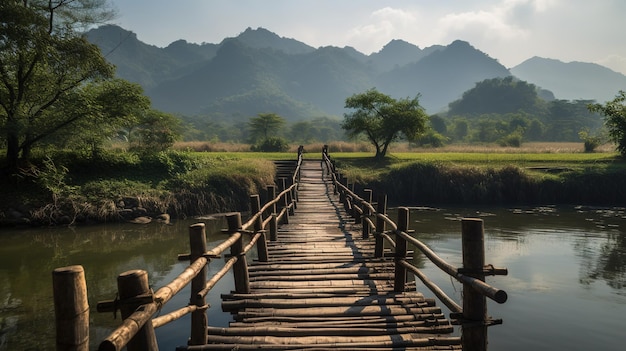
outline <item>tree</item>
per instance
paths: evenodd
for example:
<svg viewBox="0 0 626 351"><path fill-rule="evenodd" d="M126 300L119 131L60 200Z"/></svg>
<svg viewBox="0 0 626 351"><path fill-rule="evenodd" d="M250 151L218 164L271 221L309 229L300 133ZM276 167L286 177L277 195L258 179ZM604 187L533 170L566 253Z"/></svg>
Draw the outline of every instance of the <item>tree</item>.
<svg viewBox="0 0 626 351"><path fill-rule="evenodd" d="M173 146L174 142L180 138L182 133L182 127L180 119L170 114L155 110L150 110L138 117L138 124L130 137L131 147L135 150L145 153L151 154L164 151Z"/></svg>
<svg viewBox="0 0 626 351"><path fill-rule="evenodd" d="M75 97L68 106L64 107L64 113L68 115L72 114L82 116L71 125L59 132L54 138L50 137L45 140L51 140L53 144L63 146L70 146L75 149L88 148L93 156L99 153L106 142L119 137L130 142L130 133L142 123L140 119L148 113L150 106L150 101L143 93L143 89L137 84L120 79L113 79L103 82L86 84L75 92Z"/></svg>
<svg viewBox="0 0 626 351"><path fill-rule="evenodd" d="M0 4L0 71L0 129L3 133L2 140L6 146L6 156L9 169L15 170L20 160L28 161L33 146L87 116L80 113L66 113L69 106L76 105L77 90L87 83L111 78L115 69L107 63L96 45L90 43L78 31L91 24L100 23L110 18L111 12L106 10L106 0L33 0L29 1L3 0Z"/></svg>
<svg viewBox="0 0 626 351"><path fill-rule="evenodd" d="M255 143L259 141L267 140L271 136L276 136L281 128L285 126L286 122L282 117L274 113L261 113L256 117L252 117L248 123L250 130L251 138L251 142Z"/></svg>
<svg viewBox="0 0 626 351"><path fill-rule="evenodd" d="M591 112L597 112L602 113L605 117L605 126L607 127L609 136L617 145L617 149L622 156L626 156L626 91L620 91L612 101L607 101L604 105L600 104L589 104L588 107Z"/></svg>
<svg viewBox="0 0 626 351"><path fill-rule="evenodd" d="M376 150L375 158L379 159L385 157L389 144L398 139L402 134L408 141L413 141L425 130L428 117L424 110L419 104L419 95L412 99L406 98L397 100L374 89L371 89L363 93L353 95L346 99L345 107L357 110L356 111L344 114L344 120L341 127L347 132L349 137L355 137L362 134L375 146Z"/></svg>

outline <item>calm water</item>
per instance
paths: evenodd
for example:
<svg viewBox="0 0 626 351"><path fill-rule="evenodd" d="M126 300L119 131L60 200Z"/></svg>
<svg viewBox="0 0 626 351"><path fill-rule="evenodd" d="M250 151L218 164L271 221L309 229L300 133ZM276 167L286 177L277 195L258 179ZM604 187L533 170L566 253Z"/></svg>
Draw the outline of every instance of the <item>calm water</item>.
<svg viewBox="0 0 626 351"><path fill-rule="evenodd" d="M509 300L502 305L489 301L489 315L504 320L504 324L489 328L490 350L623 350L626 342L626 213L622 210L536 208L532 209L471 210L463 209L424 209L411 211L411 222L417 236L453 265L461 265L460 217L482 217L485 222L487 263L509 268L509 276L488 277L489 283L508 292ZM187 265L176 261L177 254L188 252L187 229L190 224L201 221L206 223L210 246L224 237L219 231L224 225L220 219L179 221L173 225L112 225L70 229L0 230L0 350L54 350L54 314L52 304L51 273L54 268L79 263L85 267L90 302L92 327L91 331L92 349L121 321L110 313L96 313L96 302L115 298L117 274L130 269L144 269L148 271L153 288L157 289L173 279ZM161 350L173 350L176 346L185 344L188 336L189 318L184 319L156 330ZM221 312L219 294L232 289L232 277L227 276L207 298L210 304L209 323L215 326L227 326L229 315ZM422 263L424 271L450 295L461 301L461 286L427 263ZM169 302L162 313L187 305L190 291L185 289ZM224 260L218 259L210 264L210 273L219 269Z"/></svg>

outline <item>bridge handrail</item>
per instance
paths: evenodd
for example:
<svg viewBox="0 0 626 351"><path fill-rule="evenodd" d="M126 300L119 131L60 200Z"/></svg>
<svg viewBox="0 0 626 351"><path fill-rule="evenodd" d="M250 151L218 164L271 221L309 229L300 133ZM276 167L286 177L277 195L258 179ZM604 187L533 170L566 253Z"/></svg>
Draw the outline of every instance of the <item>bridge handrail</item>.
<svg viewBox="0 0 626 351"><path fill-rule="evenodd" d="M206 335L206 310L208 306L204 301L207 294L227 272L237 266L245 269L243 273L234 272L236 289L238 292L248 284L246 255L256 244L259 251L259 259L262 260L261 253L266 244L265 229L269 225L271 231L276 229L275 221L286 221L295 206L304 150L302 146L298 149L298 157L291 184L265 203L262 208L259 204L259 195L251 195L251 217L241 225L241 214L237 213L226 217L229 223L228 237L210 250L206 250L206 234L202 223L190 226L190 243L192 254L183 254L178 256L178 260L188 260L195 256L197 257L181 273L168 284L160 288L155 292L147 291L132 298L98 302L97 312L114 312L122 308L133 310L123 320L120 326L110 333L107 338L100 343L98 350L120 350L126 346L129 351L147 349L157 349L153 329L174 321L190 313L199 312L205 315L204 326L194 327L193 315L190 344L204 344L201 340L194 340L194 333L201 339ZM189 305L159 317L153 318L154 314L159 310L189 283L192 283L192 291ZM218 258L230 247L231 255L220 270L213 274L208 281L201 274L213 258ZM193 254L196 249L192 236L200 237L204 248L200 253ZM147 274L143 271L130 271L125 273L136 273L140 276L145 276L145 283L147 287ZM251 234L249 243L243 247L243 234ZM202 281L201 286L194 288L193 282L196 278ZM272 215L263 221L263 214L272 210ZM146 330L153 335L145 337L139 335ZM131 345L131 341L137 338L145 338ZM274 213L281 204L283 205L279 213ZM86 296L86 286L83 294Z"/></svg>
<svg viewBox="0 0 626 351"><path fill-rule="evenodd" d="M380 213L371 203L354 193L347 185L347 180L338 174L337 170L328 153L328 148L325 146L322 152L322 159L333 182L336 192L340 192L340 198L345 198L347 203L345 206L355 212L355 222L362 221L364 237L373 229L375 237L380 237L389 242L395 248L397 243L386 233L392 233L406 242L410 243L417 248L434 264L445 273L482 295L500 303L505 303L508 297L505 291L495 288L480 279L481 274L484 280L484 275L505 275L509 272L504 268L495 268L491 265L484 267L481 272L467 272L478 276L479 278L472 277L464 273L462 268L460 269L448 263L440 257L426 245L406 232L398 229L398 225L384 213ZM431 281L416 267L404 258L398 261L398 265L413 272L452 312L457 314L463 312L463 308L456 303ZM379 228L369 219L368 215L374 216L385 224L392 226L391 230L387 231L383 228ZM382 254L382 248L378 248L378 240L376 252Z"/></svg>

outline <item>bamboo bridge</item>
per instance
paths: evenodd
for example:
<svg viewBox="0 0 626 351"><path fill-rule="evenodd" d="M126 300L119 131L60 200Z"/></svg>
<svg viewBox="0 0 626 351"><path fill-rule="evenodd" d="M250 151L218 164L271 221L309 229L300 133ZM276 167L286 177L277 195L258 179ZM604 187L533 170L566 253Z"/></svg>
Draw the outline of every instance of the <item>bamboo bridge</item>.
<svg viewBox="0 0 626 351"><path fill-rule="evenodd" d="M101 312L120 310L124 319L121 326L100 343L99 350L159 350L154 329L191 313L190 339L181 341L179 350L487 350L487 326L502 323L487 316L486 296L502 304L508 299L506 293L484 283L484 275L502 275L508 272L484 264L483 223L478 219L463 219L463 268L452 267L410 234L408 209L399 207L397 220L393 221L386 215L386 197L380 194L374 203L371 190L359 197L347 186L347 182L336 170L325 148L321 160L302 160L302 149L296 163L277 163L279 195L275 186L268 187L263 208L258 194L251 197L251 218L243 224L240 213L227 217L229 237L213 249L207 249L203 223L190 226L190 254L179 255L180 260L190 260L190 266L173 282L153 292L147 284L147 272L139 270L124 272L118 277L119 299L98 303L97 310ZM59 349L85 350L85 333L88 345L88 307L79 297L81 288L85 283L81 266L57 268L53 275ZM448 297L412 264L411 256L419 252L451 276L464 284L462 307ZM222 310L233 314L228 327L209 327L211 313L205 301L206 294L231 268L235 279L234 290L222 296ZM155 312L189 282L192 290L189 305L167 315L154 318ZM224 256L225 266L212 277L207 277L207 266L211 260ZM451 312L448 319L432 298L426 298L420 291L428 288ZM255 247L259 258L249 263L247 253ZM461 325L461 334L455 332L454 324ZM71 306L65 301L67 296L73 296ZM407 279L412 274L416 279Z"/></svg>

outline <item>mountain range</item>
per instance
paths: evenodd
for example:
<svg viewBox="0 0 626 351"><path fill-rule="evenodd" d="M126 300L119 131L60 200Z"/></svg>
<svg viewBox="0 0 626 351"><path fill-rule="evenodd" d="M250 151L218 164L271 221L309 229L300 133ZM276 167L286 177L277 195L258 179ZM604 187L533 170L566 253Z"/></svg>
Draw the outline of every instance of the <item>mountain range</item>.
<svg viewBox="0 0 626 351"><path fill-rule="evenodd" d="M248 118L259 113L274 112L290 120L301 120L316 116L341 116L344 112L344 102L347 97L374 87L379 91L397 98L420 96L420 104L430 113L440 112L478 82L488 79L512 75L553 93L556 99L584 99L602 102L612 99L620 89L626 90L626 76L597 64L577 62L567 63L552 59L533 57L510 69L466 42L458 40L446 45L434 45L423 49L402 40L392 40L378 52L366 55L350 47L341 48L330 46L315 48L294 39L281 37L263 28L247 29L236 37L227 38L218 44L205 43L196 44L178 40L163 49L141 42L134 33L112 24L87 31L87 39L99 46L106 58L117 67L117 76L140 84L151 99L154 107L163 111L185 115L207 116L224 119Z"/></svg>

